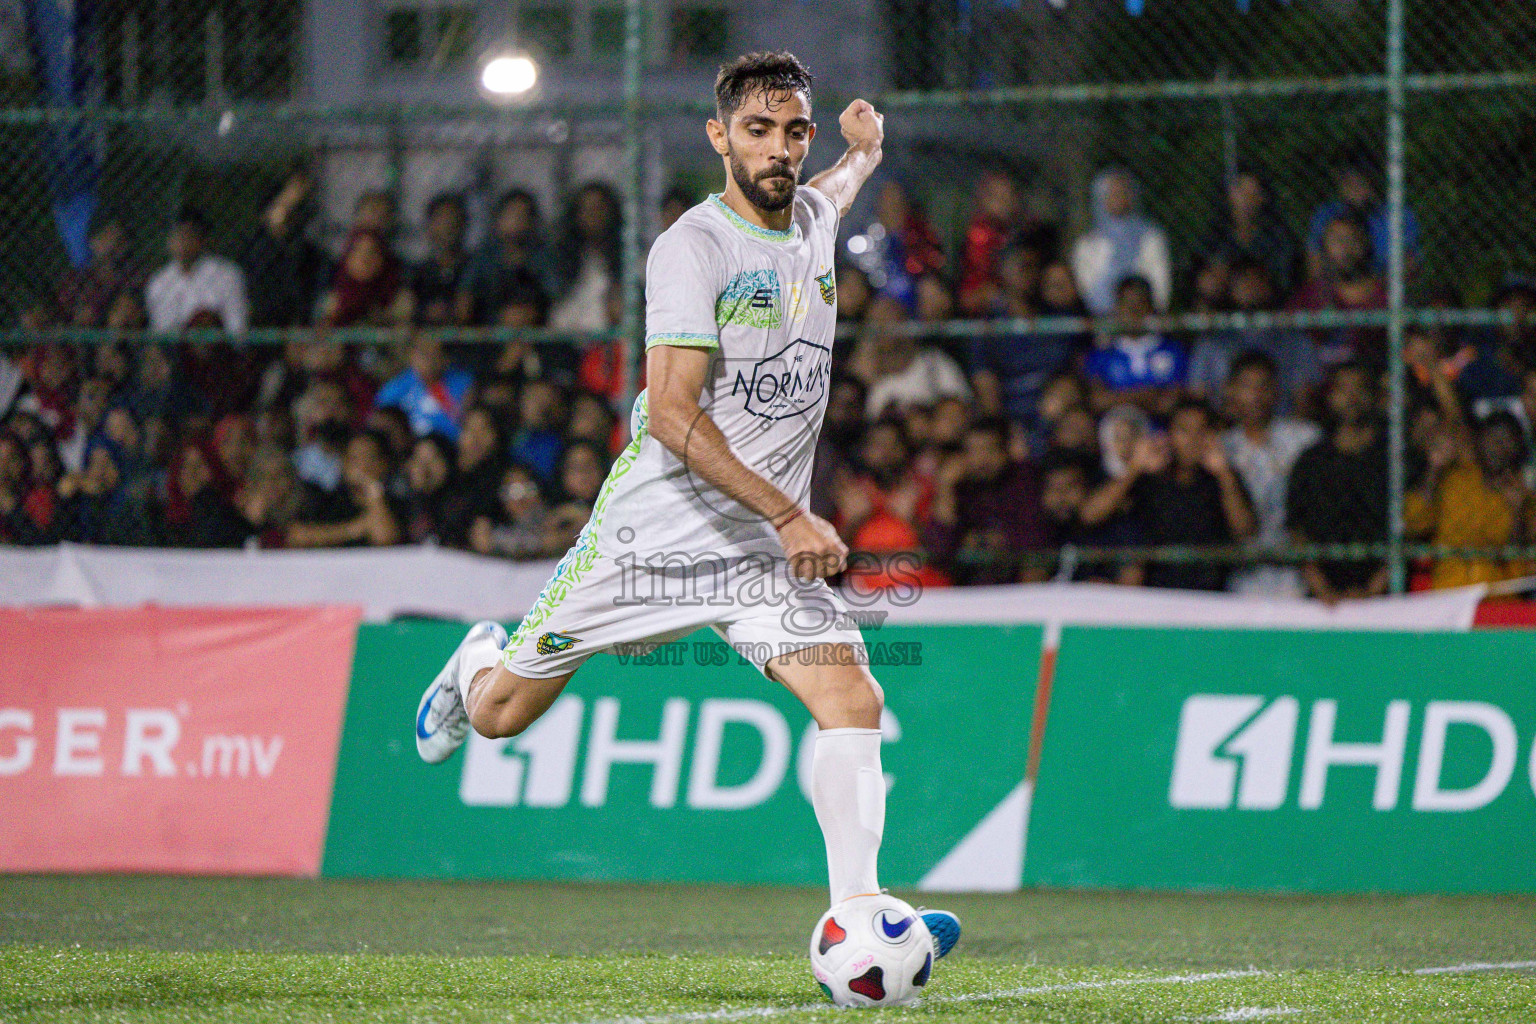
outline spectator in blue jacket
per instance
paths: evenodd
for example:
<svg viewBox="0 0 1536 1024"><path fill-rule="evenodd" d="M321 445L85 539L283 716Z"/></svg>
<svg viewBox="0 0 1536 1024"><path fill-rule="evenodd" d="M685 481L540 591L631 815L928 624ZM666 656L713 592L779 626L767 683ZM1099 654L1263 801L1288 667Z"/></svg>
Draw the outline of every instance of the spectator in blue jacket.
<svg viewBox="0 0 1536 1024"><path fill-rule="evenodd" d="M386 383L375 398L376 408L396 407L405 412L417 437L439 432L457 443L466 398L473 384L473 376L468 371L448 365L441 341L418 336L411 343L408 356L408 368Z"/></svg>

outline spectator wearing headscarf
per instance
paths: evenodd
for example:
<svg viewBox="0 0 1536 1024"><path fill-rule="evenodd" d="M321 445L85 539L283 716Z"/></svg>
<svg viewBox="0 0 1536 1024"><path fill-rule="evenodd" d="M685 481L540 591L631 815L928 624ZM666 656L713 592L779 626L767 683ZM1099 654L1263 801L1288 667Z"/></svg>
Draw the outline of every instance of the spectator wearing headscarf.
<svg viewBox="0 0 1536 1024"><path fill-rule="evenodd" d="M455 463L457 455L453 442L440 434L433 433L417 438L403 467L405 489L404 540L413 543L435 541L454 545L447 522L450 503L459 491Z"/></svg>
<svg viewBox="0 0 1536 1024"><path fill-rule="evenodd" d="M1150 283L1157 310L1167 309L1172 283L1172 274L1168 241L1162 229L1140 213L1139 189L1134 177L1126 169L1112 168L1099 173L1092 184L1094 229L1077 240L1073 248L1072 260L1080 293L1089 310L1096 316L1106 316L1114 312L1118 285L1127 277L1140 275Z"/></svg>
<svg viewBox="0 0 1536 1024"><path fill-rule="evenodd" d="M170 546L192 548L228 548L241 546L253 530L230 501L235 487L224 468L211 440L200 438L183 443L172 459L166 476L166 492L163 513L163 542Z"/></svg>
<svg viewBox="0 0 1536 1024"><path fill-rule="evenodd" d="M403 274L400 262L390 249L384 235L377 230L359 229L353 231L346 242L330 290L325 297L321 319L324 325L332 327L363 325L389 325L401 322L408 313L408 293L403 290Z"/></svg>

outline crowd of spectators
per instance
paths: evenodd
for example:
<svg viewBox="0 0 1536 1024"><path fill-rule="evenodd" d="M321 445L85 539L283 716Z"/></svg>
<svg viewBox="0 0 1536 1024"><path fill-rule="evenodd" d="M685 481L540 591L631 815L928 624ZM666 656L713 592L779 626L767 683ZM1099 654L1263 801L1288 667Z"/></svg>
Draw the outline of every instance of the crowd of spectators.
<svg viewBox="0 0 1536 1024"><path fill-rule="evenodd" d="M1177 335L1151 327L1158 312L1344 311L1385 309L1383 205L1368 169L1347 164L1300 233L1280 217L1261 173L1242 168L1226 182L1208 236L1193 252L1174 252L1166 230L1143 212L1135 176L1111 167L1092 183L1092 226L1078 237L1025 211L1018 182L1002 170L980 175L969 220L948 248L907 186L887 179L837 270L838 341L811 502L869 562L856 571L869 587L915 571L926 586L1066 579L1341 600L1384 592L1388 577L1380 560L1265 564L1262 552L1292 543L1382 542L1387 537L1388 465L1384 411L1385 332L1378 328L1256 328ZM168 230L163 267L137 266L123 221L104 215L92 229L90 265L70 271L20 326L225 331L227 341L75 346L50 341L0 352L0 543L301 547L435 543L511 558L554 558L573 542L627 433L618 407L619 347L610 341L454 345L418 328L541 327L588 336L619 320L620 202L608 184L583 184L551 226L532 193L512 189L495 204L484 240L472 247L463 198L441 194L418 213L426 253L415 263L399 256L397 205L386 191L363 194L337 253L312 240L313 181L295 171L230 258L209 250L207 221L189 209ZM1411 537L1448 545L1488 547L1536 542L1536 481L1528 453L1536 411L1536 324L1536 281L1511 275L1493 300L1517 322L1468 333L1416 330L1408 336L1410 444L1405 518ZM1446 558L1418 567L1422 586L1517 577L1528 566L1501 558ZM1169 545L1251 548L1249 560L1145 561L1104 550ZM394 341L347 345L325 340L327 328L386 327ZM242 343L240 335L264 327L315 329L280 347ZM956 317L994 323L972 337L938 329ZM663 223L687 209L689 196L668 194ZM1418 267L1418 228L1408 217L1409 268ZM1445 282L1414 282L1447 303Z"/></svg>

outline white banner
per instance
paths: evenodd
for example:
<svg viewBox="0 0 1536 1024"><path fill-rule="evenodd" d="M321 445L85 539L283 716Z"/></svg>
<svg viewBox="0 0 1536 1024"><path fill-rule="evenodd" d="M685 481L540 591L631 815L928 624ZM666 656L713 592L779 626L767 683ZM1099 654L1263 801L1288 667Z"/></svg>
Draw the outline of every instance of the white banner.
<svg viewBox="0 0 1536 1024"><path fill-rule="evenodd" d="M516 622L532 603L554 570L555 561L515 562L426 546L379 549L204 551L66 546L38 549L0 547L0 606L130 607L148 604L167 606L244 607L338 604L359 605L370 622L414 615L472 620L484 617ZM1084 584L1042 584L1010 586L930 589L909 598L852 594L847 601L859 614L874 613L890 623L1025 623L1196 626L1250 628L1409 630L1468 630L1484 588L1477 587L1342 603L1332 608L1313 601L1256 599L1229 595Z"/></svg>

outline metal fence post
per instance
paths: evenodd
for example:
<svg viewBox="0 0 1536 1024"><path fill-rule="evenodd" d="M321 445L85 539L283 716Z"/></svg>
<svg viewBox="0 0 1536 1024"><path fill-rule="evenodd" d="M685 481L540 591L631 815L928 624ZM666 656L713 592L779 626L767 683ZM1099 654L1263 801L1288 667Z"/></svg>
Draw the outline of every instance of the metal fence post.
<svg viewBox="0 0 1536 1024"><path fill-rule="evenodd" d="M622 275L624 297L621 338L622 354L619 370L622 396L621 417L627 417L637 396L640 362L644 354L640 335L643 329L643 255L641 251L642 140L640 84L642 68L643 14L641 0L626 0L623 89L624 176L623 196Z"/></svg>
<svg viewBox="0 0 1536 1024"><path fill-rule="evenodd" d="M1405 262L1404 239L1404 0L1389 0L1387 11L1387 47L1386 136L1388 227L1388 287L1389 425L1389 503L1388 510L1390 586L1393 593L1401 593L1407 588L1404 549L1405 432L1406 408L1404 350Z"/></svg>

